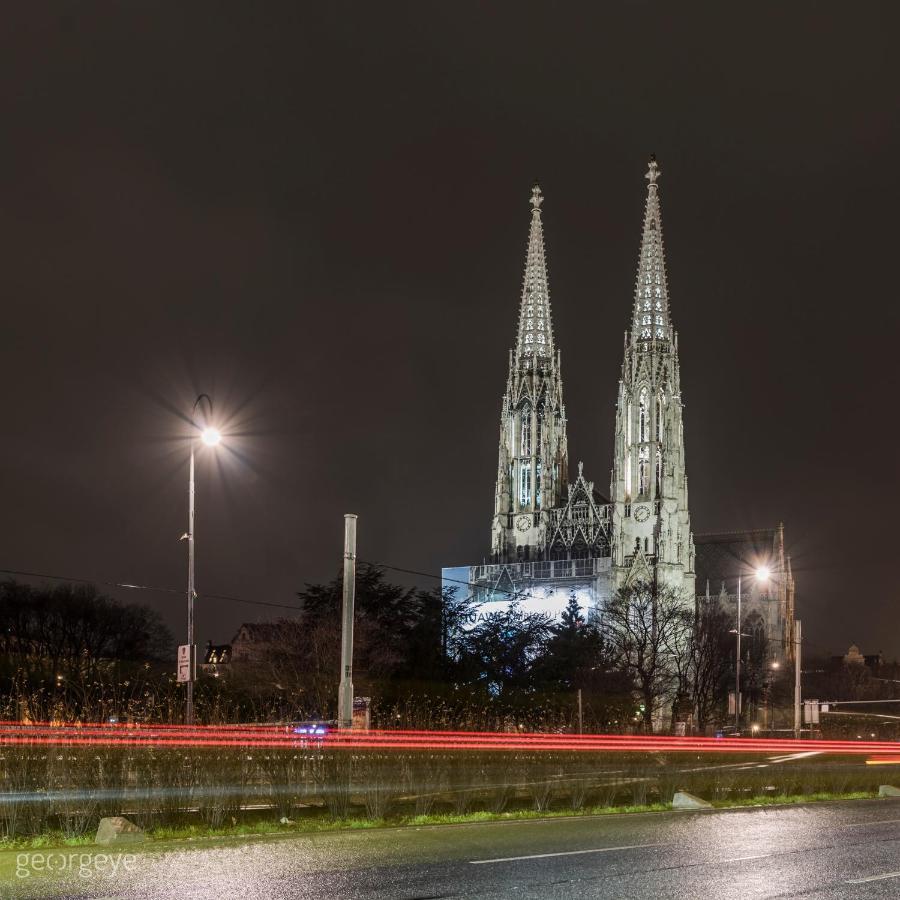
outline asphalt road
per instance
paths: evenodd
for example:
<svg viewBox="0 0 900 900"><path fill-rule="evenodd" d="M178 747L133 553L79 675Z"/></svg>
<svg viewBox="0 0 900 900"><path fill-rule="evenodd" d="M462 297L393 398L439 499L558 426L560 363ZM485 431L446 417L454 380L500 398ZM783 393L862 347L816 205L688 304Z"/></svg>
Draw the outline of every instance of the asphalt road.
<svg viewBox="0 0 900 900"><path fill-rule="evenodd" d="M900 799L726 811L668 813L364 831L221 843L201 849L174 845L136 854L130 872L85 876L72 872L0 882L2 897L161 898L276 900L291 898L372 898L389 900L425 900L429 898L636 898L740 898L900 898Z"/></svg>

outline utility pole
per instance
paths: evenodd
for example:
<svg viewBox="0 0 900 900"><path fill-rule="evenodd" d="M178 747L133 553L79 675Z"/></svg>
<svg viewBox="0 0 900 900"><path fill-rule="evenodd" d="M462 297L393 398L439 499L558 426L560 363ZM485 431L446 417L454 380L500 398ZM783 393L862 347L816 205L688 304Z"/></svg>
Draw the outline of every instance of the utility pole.
<svg viewBox="0 0 900 900"><path fill-rule="evenodd" d="M355 595L356 547L356 530L357 516L353 514L345 514L345 526L343 578L341 662L341 675L338 699L338 727L350 729L352 725L353 702L354 692L352 679L353 631Z"/></svg>
<svg viewBox="0 0 900 900"><path fill-rule="evenodd" d="M742 577L739 573L737 584L737 613L736 636L736 670L735 693L735 724L736 734L740 736L741 694L740 676L741 674L741 599Z"/></svg>
<svg viewBox="0 0 900 900"><path fill-rule="evenodd" d="M795 672L794 701L794 738L799 740L801 732L801 624L800 620L795 620L794 625L794 650Z"/></svg>

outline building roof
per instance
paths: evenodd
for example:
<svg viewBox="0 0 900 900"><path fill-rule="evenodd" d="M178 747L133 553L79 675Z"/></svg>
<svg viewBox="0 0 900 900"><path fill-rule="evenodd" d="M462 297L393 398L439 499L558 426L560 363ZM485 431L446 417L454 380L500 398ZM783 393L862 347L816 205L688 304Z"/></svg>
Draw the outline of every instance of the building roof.
<svg viewBox="0 0 900 900"><path fill-rule="evenodd" d="M783 565L783 530L781 526L773 528L754 529L743 531L725 532L694 536L697 593L704 593L708 580L711 591L717 594L724 580L727 590L731 590L739 575L748 576L757 566L765 566L778 573Z"/></svg>
<svg viewBox="0 0 900 900"><path fill-rule="evenodd" d="M278 623L270 622L264 622L260 623L243 623L232 641L232 644L245 641L256 642L270 642L276 640L280 637L280 627Z"/></svg>

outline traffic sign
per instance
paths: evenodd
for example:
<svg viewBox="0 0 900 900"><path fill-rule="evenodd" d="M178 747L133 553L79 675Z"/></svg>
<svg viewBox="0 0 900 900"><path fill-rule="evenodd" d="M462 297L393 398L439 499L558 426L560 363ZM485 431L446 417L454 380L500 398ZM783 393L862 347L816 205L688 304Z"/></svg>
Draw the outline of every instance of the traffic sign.
<svg viewBox="0 0 900 900"><path fill-rule="evenodd" d="M179 645L178 649L177 664L177 682L187 682L196 680L196 653L191 651L195 650L195 645Z"/></svg>

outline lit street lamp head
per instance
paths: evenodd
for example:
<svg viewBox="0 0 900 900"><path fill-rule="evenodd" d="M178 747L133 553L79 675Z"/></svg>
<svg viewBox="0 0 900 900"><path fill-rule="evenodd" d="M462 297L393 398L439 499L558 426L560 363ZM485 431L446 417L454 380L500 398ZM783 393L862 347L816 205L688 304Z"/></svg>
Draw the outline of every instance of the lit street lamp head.
<svg viewBox="0 0 900 900"><path fill-rule="evenodd" d="M208 446L216 446L221 440L221 434L216 428L208 427L203 430L201 437L204 444Z"/></svg>
<svg viewBox="0 0 900 900"><path fill-rule="evenodd" d="M756 571L756 579L760 582L767 582L770 576L770 571L768 567L764 566L760 566Z"/></svg>

